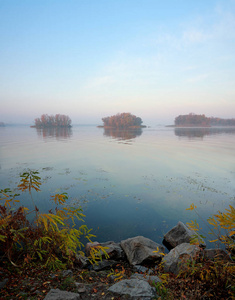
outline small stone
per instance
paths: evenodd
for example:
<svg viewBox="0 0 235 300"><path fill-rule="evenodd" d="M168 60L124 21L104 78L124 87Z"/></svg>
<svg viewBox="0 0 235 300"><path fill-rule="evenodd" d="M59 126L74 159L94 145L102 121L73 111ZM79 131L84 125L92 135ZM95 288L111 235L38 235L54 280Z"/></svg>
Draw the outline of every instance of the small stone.
<svg viewBox="0 0 235 300"><path fill-rule="evenodd" d="M76 282L75 283L75 284L77 288L78 293L85 293L86 292L86 288L85 288L84 284Z"/></svg>
<svg viewBox="0 0 235 300"><path fill-rule="evenodd" d="M8 282L8 278L5 278L4 280L0 282L0 289L2 289L6 284Z"/></svg>
<svg viewBox="0 0 235 300"><path fill-rule="evenodd" d="M73 274L72 270L64 270L62 273L63 278L64 277L71 276L72 278Z"/></svg>
<svg viewBox="0 0 235 300"><path fill-rule="evenodd" d="M136 269L136 272L141 273L145 273L147 270L148 272L148 268L145 267L140 265L135 265L134 268L135 271Z"/></svg>

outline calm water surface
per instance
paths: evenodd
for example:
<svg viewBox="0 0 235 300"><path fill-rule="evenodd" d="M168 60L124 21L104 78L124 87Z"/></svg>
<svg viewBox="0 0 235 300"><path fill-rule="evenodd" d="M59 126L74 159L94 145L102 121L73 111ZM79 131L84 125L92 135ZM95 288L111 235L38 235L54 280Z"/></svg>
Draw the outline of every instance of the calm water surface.
<svg viewBox="0 0 235 300"><path fill-rule="evenodd" d="M0 127L0 188L14 188L18 182L20 173L28 169L38 170L43 182L42 191L34 195L38 207L45 211L53 207L49 196L59 192L68 192L70 203L76 206L81 205L86 215L85 221L89 228L93 228L93 232L100 242L110 240L119 241L126 238L138 235L143 235L161 243L164 234L180 220L186 222L196 218L204 230L208 231L195 213L185 210L192 203L197 205L198 211L203 218L207 218L219 210L223 210L235 202L235 129L179 129L158 127L129 132L106 130L92 126L74 126L71 130L53 131L38 130L25 126ZM31 205L26 193L24 197L25 204Z"/></svg>

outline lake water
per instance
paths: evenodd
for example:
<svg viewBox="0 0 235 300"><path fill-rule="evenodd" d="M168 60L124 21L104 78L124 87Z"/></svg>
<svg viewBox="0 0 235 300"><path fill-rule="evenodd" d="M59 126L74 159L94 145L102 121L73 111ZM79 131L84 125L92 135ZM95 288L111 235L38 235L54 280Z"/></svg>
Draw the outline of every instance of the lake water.
<svg viewBox="0 0 235 300"><path fill-rule="evenodd" d="M211 129L207 128L193 129L179 129L159 127L126 132L110 130L106 130L92 126L74 126L69 130L39 130L25 126L8 126L0 128L0 189L8 187L14 188L19 181L19 174L28 169L38 170L43 182L42 191L33 195L37 205L43 212L53 207L49 196L59 192L68 192L70 203L76 206L81 205L86 216L85 222L96 236L95 240L102 242L110 240L118 241L138 235L142 235L161 243L163 235L180 220L184 222L197 219L204 230L209 231L194 212L185 210L193 203L197 205L199 214L205 219L220 210L224 211L230 204L234 205L235 197L235 129ZM30 206L29 197L25 193L23 202Z"/></svg>

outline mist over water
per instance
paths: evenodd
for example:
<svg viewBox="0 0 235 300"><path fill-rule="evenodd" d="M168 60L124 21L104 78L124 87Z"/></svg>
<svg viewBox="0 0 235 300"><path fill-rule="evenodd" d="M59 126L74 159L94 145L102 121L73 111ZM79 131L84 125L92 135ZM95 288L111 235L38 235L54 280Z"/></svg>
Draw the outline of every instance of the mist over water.
<svg viewBox="0 0 235 300"><path fill-rule="evenodd" d="M234 204L235 186L235 128L203 128L198 129L192 128L168 128L164 127L146 128L136 131L122 131L106 130L92 126L75 126L70 129L56 130L37 129L24 126L16 127L15 126L0 128L0 188L14 188L19 181L19 174L28 169L38 170L42 179L42 191L34 194L35 201L40 209L47 211L53 207L49 196L56 193L67 192L69 197L69 205L81 205L86 216L85 222L97 237L100 242L110 240L119 241L126 238L138 235L143 235L161 243L164 234L179 221L187 222L193 219L197 219L202 227L207 230L194 213L185 210L192 202L196 205L201 216L205 219L219 210L224 210L230 204ZM31 206L29 197L25 194L23 204Z"/></svg>

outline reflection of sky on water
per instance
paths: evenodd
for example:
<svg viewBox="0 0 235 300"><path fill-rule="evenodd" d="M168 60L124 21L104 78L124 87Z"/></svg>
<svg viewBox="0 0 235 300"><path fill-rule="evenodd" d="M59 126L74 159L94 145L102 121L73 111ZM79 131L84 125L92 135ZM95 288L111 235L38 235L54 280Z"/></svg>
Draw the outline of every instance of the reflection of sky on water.
<svg viewBox="0 0 235 300"><path fill-rule="evenodd" d="M62 192L67 192L73 205L81 204L84 209L88 226L93 228L99 241L112 240L118 240L135 235L144 235L160 242L163 235L169 227L176 225L178 220L187 221L197 218L193 213L184 210L193 202L197 205L202 216L206 218L219 209L223 210L234 199L235 165L234 157L235 149L233 134L225 134L204 136L203 140L193 139L180 139L174 134L174 129L160 128L143 129L143 134L127 146L114 140L111 144L108 138L103 136L103 131L94 127L74 127L72 135L64 141L49 135L42 139L37 134L34 128L4 128L4 132L0 130L0 157L1 161L0 180L2 187L13 186L17 179L18 174L26 168L39 169L43 182L42 191L35 196L39 207L44 210L50 209L52 204L48 199L49 195Z"/></svg>

